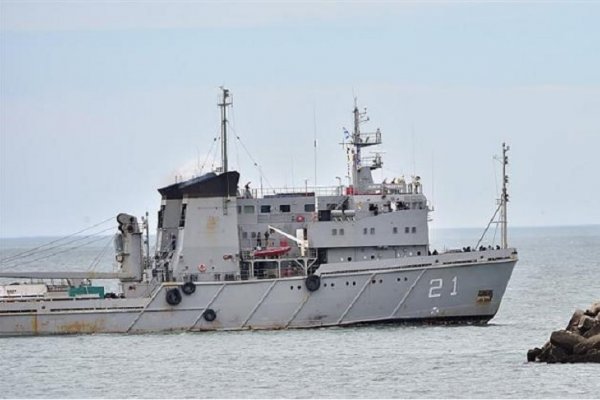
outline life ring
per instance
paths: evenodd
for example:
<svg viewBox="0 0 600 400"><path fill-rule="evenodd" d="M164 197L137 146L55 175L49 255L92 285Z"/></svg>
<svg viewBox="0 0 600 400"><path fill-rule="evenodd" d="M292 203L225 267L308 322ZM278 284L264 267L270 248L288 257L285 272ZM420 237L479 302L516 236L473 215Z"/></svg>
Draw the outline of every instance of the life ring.
<svg viewBox="0 0 600 400"><path fill-rule="evenodd" d="M320 285L320 277L317 275L309 275L305 280L305 284L307 289L312 292L313 292L319 289Z"/></svg>
<svg viewBox="0 0 600 400"><path fill-rule="evenodd" d="M198 267L199 272L203 273L206 272L206 265L202 264L201 263Z"/></svg>
<svg viewBox="0 0 600 400"><path fill-rule="evenodd" d="M166 293L166 300L169 305L174 306L178 305L182 301L182 297L180 291L176 288L171 288L173 289L169 289Z"/></svg>
<svg viewBox="0 0 600 400"><path fill-rule="evenodd" d="M189 295L193 294L194 293L196 289L196 285L193 282L189 281L182 285L182 290L184 294Z"/></svg>
<svg viewBox="0 0 600 400"><path fill-rule="evenodd" d="M210 309L206 309L203 313L203 317L207 322L211 322L215 320L216 318L216 313L214 310Z"/></svg>
<svg viewBox="0 0 600 400"><path fill-rule="evenodd" d="M300 222L299 223L306 221L305 220L304 216L300 215L299 215L297 216L296 217L296 222Z"/></svg>

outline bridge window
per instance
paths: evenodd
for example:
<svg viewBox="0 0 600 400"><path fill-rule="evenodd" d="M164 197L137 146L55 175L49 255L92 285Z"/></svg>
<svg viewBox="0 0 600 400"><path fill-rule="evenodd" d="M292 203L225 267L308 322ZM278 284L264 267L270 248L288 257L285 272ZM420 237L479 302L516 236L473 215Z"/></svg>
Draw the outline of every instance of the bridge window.
<svg viewBox="0 0 600 400"><path fill-rule="evenodd" d="M179 227L184 227L185 225L186 212L187 204L182 204L181 212L180 216Z"/></svg>
<svg viewBox="0 0 600 400"><path fill-rule="evenodd" d="M165 205L161 205L158 214L158 228L162 228L163 227L163 223L164 215Z"/></svg>
<svg viewBox="0 0 600 400"><path fill-rule="evenodd" d="M363 233L365 236L368 232L368 229L366 228L363 229Z"/></svg>
<svg viewBox="0 0 600 400"><path fill-rule="evenodd" d="M412 227L412 233L416 233L416 227Z"/></svg>
<svg viewBox="0 0 600 400"><path fill-rule="evenodd" d="M370 229L370 234L375 234L375 228L373 227L371 228Z"/></svg>
<svg viewBox="0 0 600 400"><path fill-rule="evenodd" d="M340 229L339 230L339 235L344 235L344 233L345 233L343 228L342 228Z"/></svg>
<svg viewBox="0 0 600 400"><path fill-rule="evenodd" d="M261 205L260 212L263 213L270 213L271 211L271 205Z"/></svg>
<svg viewBox="0 0 600 400"><path fill-rule="evenodd" d="M410 228L409 227L405 227L405 233L410 233Z"/></svg>
<svg viewBox="0 0 600 400"><path fill-rule="evenodd" d="M337 235L337 229L333 228L335 229L332 229L332 235L335 236Z"/></svg>
<svg viewBox="0 0 600 400"><path fill-rule="evenodd" d="M396 234L398 233L398 228L397 227L393 227L393 233Z"/></svg>
<svg viewBox="0 0 600 400"><path fill-rule="evenodd" d="M243 233L242 231L242 237L243 239L247 239L248 237L248 233L244 231Z"/></svg>
<svg viewBox="0 0 600 400"><path fill-rule="evenodd" d="M290 205L280 205L279 207L279 211L283 213L287 213L291 211L291 209Z"/></svg>
<svg viewBox="0 0 600 400"><path fill-rule="evenodd" d="M315 204L305 204L304 207L304 211L307 212L314 212L315 210Z"/></svg>
<svg viewBox="0 0 600 400"><path fill-rule="evenodd" d="M253 214L255 213L255 209L254 205L244 205L243 210L245 215L246 214Z"/></svg>

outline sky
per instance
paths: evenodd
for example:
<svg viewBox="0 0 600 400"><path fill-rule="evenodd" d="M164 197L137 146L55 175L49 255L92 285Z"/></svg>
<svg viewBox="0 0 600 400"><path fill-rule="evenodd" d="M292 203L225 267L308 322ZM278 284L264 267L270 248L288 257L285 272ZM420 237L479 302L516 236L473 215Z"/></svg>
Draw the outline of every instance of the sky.
<svg viewBox="0 0 600 400"><path fill-rule="evenodd" d="M373 175L378 179L419 175L433 207L431 227L485 227L496 206L501 166L493 157L500 154L503 141L509 144L509 226L547 226L600 224L600 2L343 2L57 1L0 1L0 237L67 235L123 212L139 216L148 210L153 227L161 200L156 188L212 169L219 126L218 95L222 84L231 90L234 105L231 111L230 167L241 171L241 182L260 187L260 167L264 189L298 186L333 186L348 173L342 145L343 128L351 129L354 97L371 118L362 130L382 130L384 168ZM318 139L315 171L314 136Z"/></svg>

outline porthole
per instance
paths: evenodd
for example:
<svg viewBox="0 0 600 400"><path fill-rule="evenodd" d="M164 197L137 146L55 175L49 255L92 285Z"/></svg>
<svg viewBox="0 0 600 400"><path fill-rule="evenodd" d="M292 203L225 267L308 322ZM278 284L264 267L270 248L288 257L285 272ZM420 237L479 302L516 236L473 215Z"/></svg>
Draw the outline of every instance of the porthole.
<svg viewBox="0 0 600 400"><path fill-rule="evenodd" d="M407 281L407 277L404 277L404 281Z"/></svg>
<svg viewBox="0 0 600 400"><path fill-rule="evenodd" d="M298 290L301 290L302 287L299 285L297 287Z"/></svg>
<svg viewBox="0 0 600 400"><path fill-rule="evenodd" d="M373 279L371 282L373 283L371 284L375 284L376 282L377 281Z"/></svg>
<svg viewBox="0 0 600 400"><path fill-rule="evenodd" d="M295 288L292 286L290 286L290 289L293 290Z"/></svg>
<svg viewBox="0 0 600 400"><path fill-rule="evenodd" d="M352 257L348 257L347 260L349 262L353 261L352 260Z"/></svg>
<svg viewBox="0 0 600 400"><path fill-rule="evenodd" d="M327 283L324 283L323 286L326 287L327 287Z"/></svg>
<svg viewBox="0 0 600 400"><path fill-rule="evenodd" d="M400 282L401 280L401 279L399 276L397 279L397 282Z"/></svg>
<svg viewBox="0 0 600 400"><path fill-rule="evenodd" d="M353 280L352 285L355 286L356 284L355 280L354 282Z"/></svg>
<svg viewBox="0 0 600 400"><path fill-rule="evenodd" d="M335 285L335 283L331 283L331 285L329 286L334 287Z"/></svg>
<svg viewBox="0 0 600 400"><path fill-rule="evenodd" d="M417 251L417 255L420 256L421 255L421 251Z"/></svg>
<svg viewBox="0 0 600 400"><path fill-rule="evenodd" d="M347 280L346 282L346 286L349 286L349 282Z"/></svg>
<svg viewBox="0 0 600 400"><path fill-rule="evenodd" d="M381 279L380 278L379 283L382 283L384 281Z"/></svg>

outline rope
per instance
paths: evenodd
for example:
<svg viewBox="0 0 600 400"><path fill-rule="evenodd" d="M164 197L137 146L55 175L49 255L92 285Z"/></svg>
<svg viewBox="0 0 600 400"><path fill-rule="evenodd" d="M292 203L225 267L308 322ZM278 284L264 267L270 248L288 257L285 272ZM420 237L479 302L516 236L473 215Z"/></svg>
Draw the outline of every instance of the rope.
<svg viewBox="0 0 600 400"><path fill-rule="evenodd" d="M108 240L103 248L90 265L90 266L87 271L91 271L95 269L98 265L101 259L106 253L112 241L112 237L109 237L109 240Z"/></svg>
<svg viewBox="0 0 600 400"><path fill-rule="evenodd" d="M13 268L18 265L24 265L60 254L73 250L98 241L100 240L104 240L106 236L102 236L98 239L95 239L84 243L74 247L68 248L67 249L52 253L48 255L44 255L41 257L33 259L34 260L20 261L16 260L18 264L6 265L2 266L3 270L4 268L8 269ZM82 241L87 239L91 237L94 237L101 233L111 230L115 229L114 225L102 231L86 236L64 243L64 245ZM51 248L44 250L43 252L50 250ZM11 261L15 263L15 260ZM33 253L29 255L34 255ZM55 248L59 246L55 246Z"/></svg>
<svg viewBox="0 0 600 400"><path fill-rule="evenodd" d="M262 177L266 182L268 186L273 191L273 187L266 176L263 172L261 167L254 159L251 155L244 143L241 139L237 134L233 128L232 127L232 131L234 131L235 138L239 141L242 147L253 164L257 169Z"/></svg>
<svg viewBox="0 0 600 400"><path fill-rule="evenodd" d="M57 239L20 253L14 254L10 256L0 259L0 263L10 262L16 259L22 258L35 253L40 249L50 245L72 237L101 225L113 219L115 217L111 217L107 219L92 226L79 231L64 237ZM61 246L57 245L44 250L45 251ZM71 243L69 242L64 244Z"/></svg>
<svg viewBox="0 0 600 400"><path fill-rule="evenodd" d="M495 211L493 215L483 233L480 238L475 247L475 249L477 249L482 241L490 226L494 220L497 214L500 209L501 205L499 205Z"/></svg>
<svg viewBox="0 0 600 400"><path fill-rule="evenodd" d="M208 152L207 153L204 162L200 168L200 174L202 174L202 173L210 155L217 140L217 137L215 137L214 139L213 137L213 142L212 142Z"/></svg>

